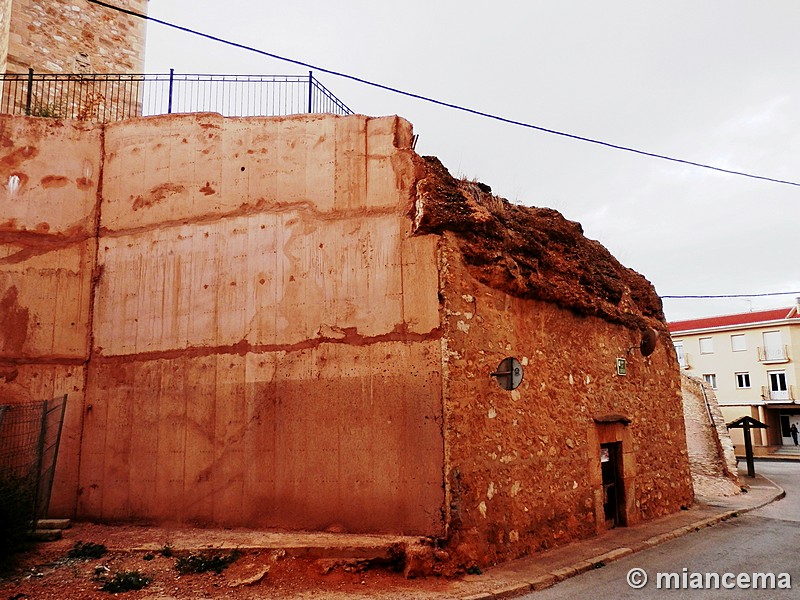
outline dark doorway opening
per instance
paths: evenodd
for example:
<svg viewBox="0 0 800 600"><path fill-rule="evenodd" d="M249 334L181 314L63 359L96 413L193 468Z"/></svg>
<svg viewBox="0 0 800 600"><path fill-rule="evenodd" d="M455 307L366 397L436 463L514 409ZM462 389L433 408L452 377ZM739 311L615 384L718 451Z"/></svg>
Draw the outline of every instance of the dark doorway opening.
<svg viewBox="0 0 800 600"><path fill-rule="evenodd" d="M604 515L607 529L625 525L623 508L624 504L624 489L622 473L622 442L602 443L600 455L602 476Z"/></svg>

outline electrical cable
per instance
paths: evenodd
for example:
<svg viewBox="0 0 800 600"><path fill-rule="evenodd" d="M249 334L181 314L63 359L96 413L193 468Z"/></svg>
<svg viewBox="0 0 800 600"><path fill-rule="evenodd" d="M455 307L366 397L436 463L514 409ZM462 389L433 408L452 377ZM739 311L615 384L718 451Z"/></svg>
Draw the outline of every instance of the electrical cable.
<svg viewBox="0 0 800 600"><path fill-rule="evenodd" d="M300 66L350 80L390 92L482 117L538 131L619 150L668 161L729 174L786 185L800 187L800 182L778 179L724 168L646 151L587 137L551 129L435 99L368 80L352 75L318 66L298 60L289 58L198 31L127 9L115 6L99 0L87 0L87 2L175 29L227 45Z"/></svg>
<svg viewBox="0 0 800 600"><path fill-rule="evenodd" d="M661 295L661 299L704 299L727 298L748 298L765 297L789 295L800 295L800 291L791 291L789 292L777 292L769 293L747 294L734 294L712 295Z"/></svg>

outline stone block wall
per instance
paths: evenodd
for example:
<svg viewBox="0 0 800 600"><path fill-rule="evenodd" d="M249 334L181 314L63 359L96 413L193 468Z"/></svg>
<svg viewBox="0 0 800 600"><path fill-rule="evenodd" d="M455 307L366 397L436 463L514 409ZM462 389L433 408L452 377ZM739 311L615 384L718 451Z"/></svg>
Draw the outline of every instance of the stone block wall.
<svg viewBox="0 0 800 600"><path fill-rule="evenodd" d="M7 68L8 48L10 29L10 20L12 0L0 0L0 73L6 73Z"/></svg>
<svg viewBox="0 0 800 600"><path fill-rule="evenodd" d="M8 32L6 37L0 37L1 51L8 56L3 72L26 73L30 67L38 72L53 73L93 72L98 73L142 73L144 65L145 21L98 5L70 0L3 0L4 30ZM147 0L119 0L115 3L118 7L141 13L147 13Z"/></svg>

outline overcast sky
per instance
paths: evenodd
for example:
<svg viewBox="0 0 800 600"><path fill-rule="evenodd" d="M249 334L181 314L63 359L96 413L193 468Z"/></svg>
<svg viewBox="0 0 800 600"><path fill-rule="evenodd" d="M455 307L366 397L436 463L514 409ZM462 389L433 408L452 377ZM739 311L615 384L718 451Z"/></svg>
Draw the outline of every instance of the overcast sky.
<svg viewBox="0 0 800 600"><path fill-rule="evenodd" d="M275 2L253 0L149 0L149 15L274 53L455 104L552 129L656 153L800 183L800 0L582 0L478 1L405 0L401 3L358 0ZM356 112L375 116L397 114L411 121L419 138L417 152L438 156L454 175L478 179L512 202L555 209L583 225L586 235L603 243L621 262L647 276L661 295L747 294L800 291L800 187L754 180L663 161L494 121L407 98L319 72L315 76ZM150 22L147 33L146 72L304 74L308 69L227 47ZM784 296L746 300L663 300L668 320L793 305L795 293Z"/></svg>

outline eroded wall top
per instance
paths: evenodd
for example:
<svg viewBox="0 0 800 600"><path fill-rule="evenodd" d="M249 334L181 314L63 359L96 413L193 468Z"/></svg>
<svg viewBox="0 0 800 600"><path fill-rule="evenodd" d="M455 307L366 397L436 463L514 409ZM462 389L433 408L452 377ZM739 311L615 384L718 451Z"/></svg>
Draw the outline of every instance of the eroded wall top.
<svg viewBox="0 0 800 600"><path fill-rule="evenodd" d="M515 205L491 194L491 189L483 184L454 179L436 157L422 157L420 162L423 175L417 183L417 197L414 216L416 231L422 233L454 232L471 274L481 282L517 297L547 301L580 315L593 315L635 328L652 327L667 334L661 302L650 282L637 272L625 267L601 244L584 236L580 224L566 219L553 209Z"/></svg>

